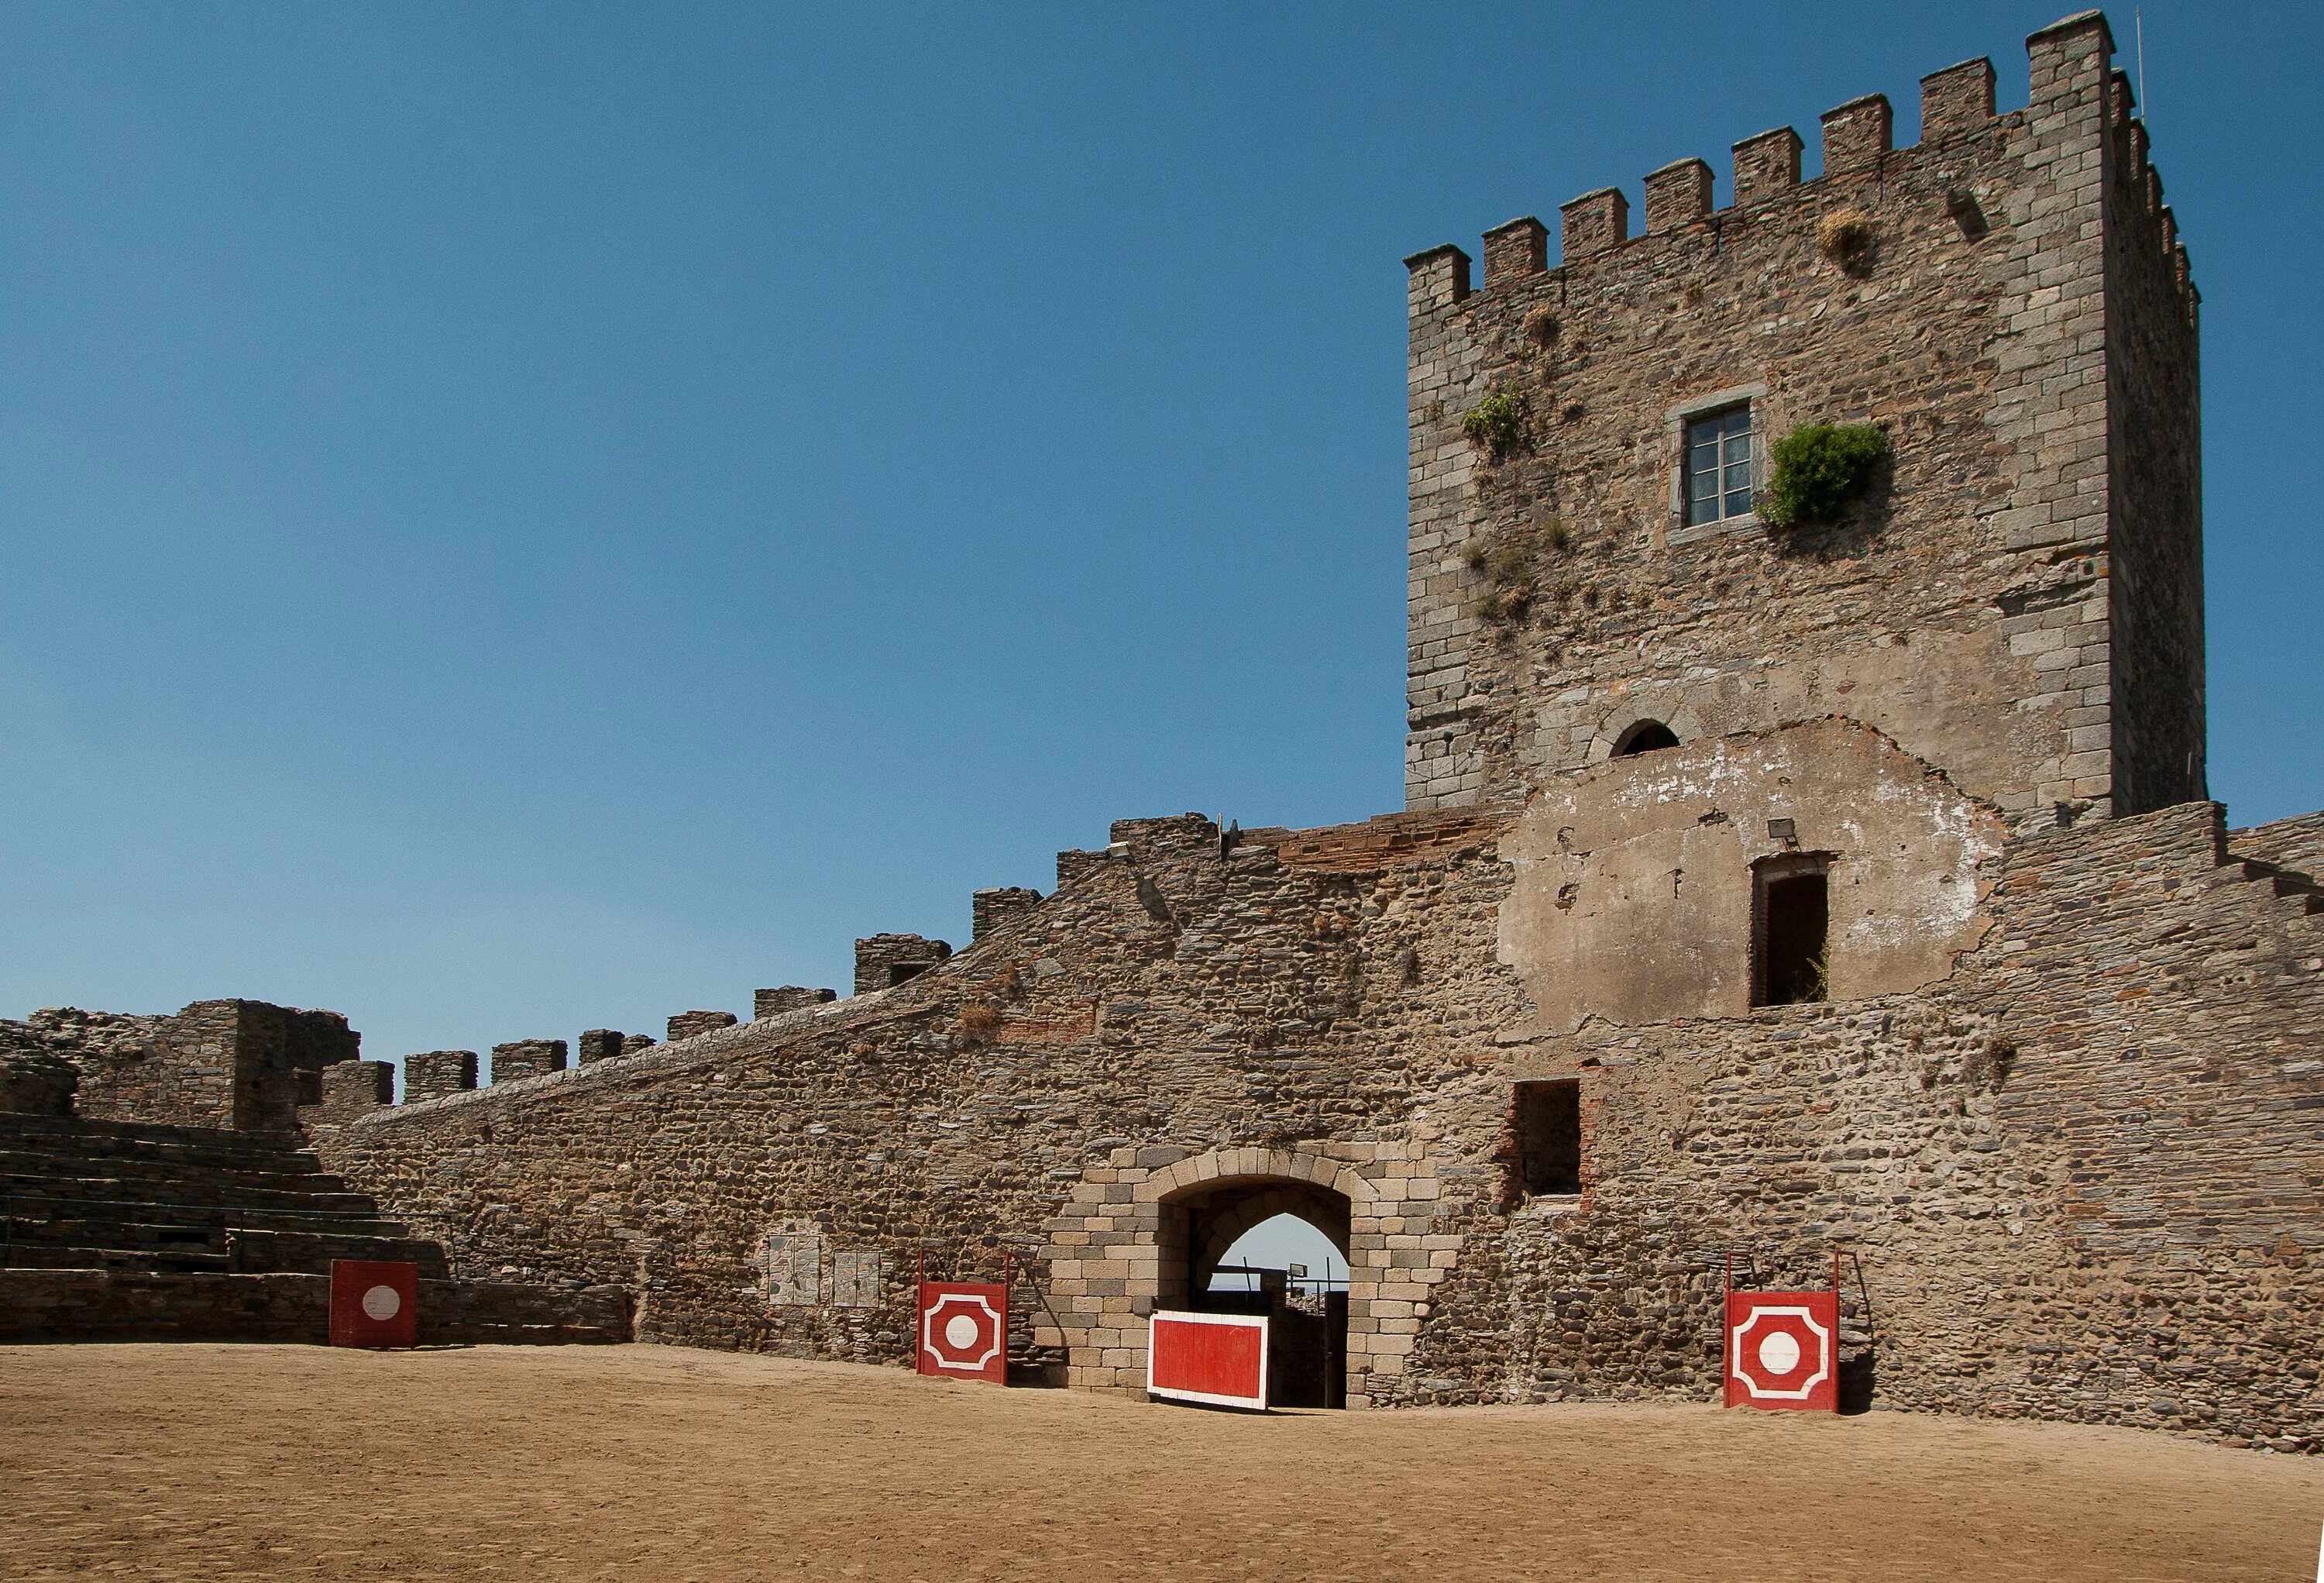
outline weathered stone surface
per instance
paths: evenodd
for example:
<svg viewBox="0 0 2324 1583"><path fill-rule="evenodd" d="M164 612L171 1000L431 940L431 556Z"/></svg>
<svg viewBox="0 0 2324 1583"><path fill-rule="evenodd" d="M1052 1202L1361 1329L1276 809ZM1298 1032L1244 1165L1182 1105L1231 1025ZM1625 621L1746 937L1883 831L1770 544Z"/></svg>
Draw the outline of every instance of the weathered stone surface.
<svg viewBox="0 0 2324 1583"><path fill-rule="evenodd" d="M339 1013L301 1010L237 999L196 1002L171 1016L139 1016L59 1008L39 1010L23 1023L0 1023L0 1032L13 1047L42 1049L71 1062L80 1074L77 1112L93 1119L124 1119L250 1131L282 1131L296 1127L298 1107L318 1100L322 1069L358 1056L360 1041Z"/></svg>
<svg viewBox="0 0 2324 1583"><path fill-rule="evenodd" d="M39 1048L21 1049L0 1047L0 1112L60 1116L71 1115L79 1070L69 1061Z"/></svg>
<svg viewBox="0 0 2324 1583"><path fill-rule="evenodd" d="M980 891L970 948L899 934L857 941L856 999L761 990L752 1021L673 1019L669 1045L595 1031L577 1069L476 1091L473 1056L410 1057L405 1106L347 1105L312 1134L329 1167L442 1248L456 1277L636 1292L646 1338L905 1364L912 1353L909 1272L1018 1278L1011 1362L1091 1389L1142 1390L1147 1316L1198 1292L1237 1236L1276 1212L1307 1217L1345 1254L1349 1403L1715 1395L1723 1279L1819 1285L1842 1268L1849 1390L1886 1405L2136 1424L2289 1450L2324 1449L2324 814L2232 834L2201 792L2202 686L2193 287L2099 19L2089 14L2034 35L2029 107L1996 117L1991 68L1975 60L1925 79L1922 145L1895 151L1886 99L1858 99L1825 118L1827 175L1803 185L1788 129L1736 144L1738 208L1711 213L1699 164L1656 172L1639 239L1610 189L1565 207L1561 267L1530 218L1489 232L1481 292L1457 247L1412 257L1411 806L1346 827L1223 831L1201 815L1117 821L1102 847L1059 853L1056 892ZM1849 520L1777 539L1754 518L1692 529L1674 514L1674 447L1690 412L1747 398L1769 423L1878 417L1896 447L1892 475ZM1753 1006L1768 875L1818 863L1830 912L1803 1004ZM1496 387L1522 399L1529 442L1498 458L1461 433L1461 415ZM1526 1175L1519 1097L1552 1093L1563 1118L1556 1179ZM1521 538L1532 603L1476 607ZM1843 208L1869 223L1869 248L1828 257L1818 226ZM81 1046L152 1043L152 1019L88 1020Z"/></svg>
<svg viewBox="0 0 2324 1583"><path fill-rule="evenodd" d="M567 1070L568 1051L565 1040L525 1040L495 1044L491 1051L490 1079L495 1085Z"/></svg>
<svg viewBox="0 0 2324 1583"><path fill-rule="evenodd" d="M753 1020L762 1020L802 1008L827 1004L837 999L835 991L826 988L813 988L797 986L788 986L776 988L761 988L754 992Z"/></svg>
<svg viewBox="0 0 2324 1583"><path fill-rule="evenodd" d="M911 934L885 933L855 941L855 995L871 994L902 984L948 958L953 951L947 942Z"/></svg>
<svg viewBox="0 0 2324 1583"><path fill-rule="evenodd" d="M1682 162L1648 178L1649 234L1626 240L1611 191L1567 205L1564 258L1557 269L1489 269L1482 290L1454 289L1450 249L1416 255L1409 320L1410 490L1407 806L1511 803L1609 753L1622 728L1641 717L1687 721L1683 740L1838 713L1874 727L2018 822L2051 823L2054 810L2138 811L2203 795L2195 296L2126 98L2110 73L2105 23L2094 16L2034 35L2029 107L1993 117L1990 66L1974 61L1931 79L1932 132L1918 147L1890 151L1886 99L1860 98L1825 117L1826 175L1802 184L1796 135L1781 129L1735 146L1736 206L1693 218L1702 177ZM1772 533L1754 516L1690 527L1679 509L1683 413L1744 399L1752 403L1762 476L1768 440L1809 421L1882 421L1894 445L1893 477L1840 524ZM1462 417L1495 390L1523 403L1526 442L1496 456L1462 434ZM1819 251L1820 224L1845 208L1868 217L1875 240L1863 268L1844 269ZM1530 561L1521 610L1485 599L1513 558Z"/></svg>
<svg viewBox="0 0 2324 1583"><path fill-rule="evenodd" d="M667 1023L667 1041L673 1042L736 1025L740 1020L733 1013L712 1010L694 1010L673 1015Z"/></svg>

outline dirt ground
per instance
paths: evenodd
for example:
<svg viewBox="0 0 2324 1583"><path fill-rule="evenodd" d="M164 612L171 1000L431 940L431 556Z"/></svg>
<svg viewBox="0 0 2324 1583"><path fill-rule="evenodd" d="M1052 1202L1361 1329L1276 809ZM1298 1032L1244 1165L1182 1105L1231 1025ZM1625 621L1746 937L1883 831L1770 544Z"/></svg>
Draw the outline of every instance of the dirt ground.
<svg viewBox="0 0 2324 1583"><path fill-rule="evenodd" d="M1632 1405L1240 1416L1109 1398L919 1380L900 1372L650 1347L462 1349L384 1355L286 1346L0 1347L0 1574L8 1578L2309 1578L2317 1563L2324 1465L2125 1431L1884 1414L1846 1419Z"/></svg>

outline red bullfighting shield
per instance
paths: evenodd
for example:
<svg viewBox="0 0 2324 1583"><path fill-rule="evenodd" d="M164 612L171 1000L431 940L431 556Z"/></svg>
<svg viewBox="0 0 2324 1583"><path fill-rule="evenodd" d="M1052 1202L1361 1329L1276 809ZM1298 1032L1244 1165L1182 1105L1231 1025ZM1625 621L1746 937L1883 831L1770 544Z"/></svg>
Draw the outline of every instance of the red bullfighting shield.
<svg viewBox="0 0 2324 1583"><path fill-rule="evenodd" d="M1007 1384L1008 1287L1000 1283L921 1282L918 1289L918 1331L916 1368L922 1375L982 1380Z"/></svg>
<svg viewBox="0 0 2324 1583"><path fill-rule="evenodd" d="M333 1260L331 1273L330 1301L330 1341L333 1346L407 1349L417 1345L417 1265L410 1263Z"/></svg>
<svg viewBox="0 0 2324 1583"><path fill-rule="evenodd" d="M1149 1319L1148 1391L1151 1395L1169 1400L1267 1411L1269 1328L1265 1316L1194 1312L1156 1311Z"/></svg>
<svg viewBox="0 0 2324 1583"><path fill-rule="evenodd" d="M1838 1295L1836 1291L1794 1292L1730 1291L1726 1297L1725 1403L1766 1409L1838 1412Z"/></svg>

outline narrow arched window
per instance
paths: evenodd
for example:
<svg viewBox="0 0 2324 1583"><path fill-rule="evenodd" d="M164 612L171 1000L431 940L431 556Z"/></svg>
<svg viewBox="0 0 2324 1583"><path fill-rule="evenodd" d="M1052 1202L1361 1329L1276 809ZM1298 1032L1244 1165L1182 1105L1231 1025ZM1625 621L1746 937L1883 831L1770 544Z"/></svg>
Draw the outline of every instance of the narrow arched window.
<svg viewBox="0 0 2324 1583"><path fill-rule="evenodd" d="M1660 721L1646 719L1635 723L1625 731L1613 749L1613 756L1628 756L1678 746L1679 739L1668 727Z"/></svg>

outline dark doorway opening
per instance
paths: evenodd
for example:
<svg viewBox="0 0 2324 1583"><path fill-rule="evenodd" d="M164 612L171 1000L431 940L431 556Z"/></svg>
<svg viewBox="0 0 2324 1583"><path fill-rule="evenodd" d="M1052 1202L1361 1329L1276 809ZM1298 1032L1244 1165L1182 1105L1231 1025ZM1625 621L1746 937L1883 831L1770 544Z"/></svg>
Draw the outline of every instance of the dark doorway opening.
<svg viewBox="0 0 2324 1583"><path fill-rule="evenodd" d="M1646 719L1637 722L1624 732L1613 749L1613 756L1628 756L1679 746L1681 741L1667 726L1658 720Z"/></svg>
<svg viewBox="0 0 2324 1583"><path fill-rule="evenodd" d="M1761 865L1755 886L1756 1005L1779 1005L1824 1001L1829 997L1828 937L1829 917L1828 874L1821 858L1792 858Z"/></svg>
<svg viewBox="0 0 2324 1583"><path fill-rule="evenodd" d="M1513 1119L1517 1149L1517 1165L1524 1191L1529 1195L1577 1194L1581 1190L1582 1153L1580 1083L1578 1079L1521 1082L1514 1086Z"/></svg>

